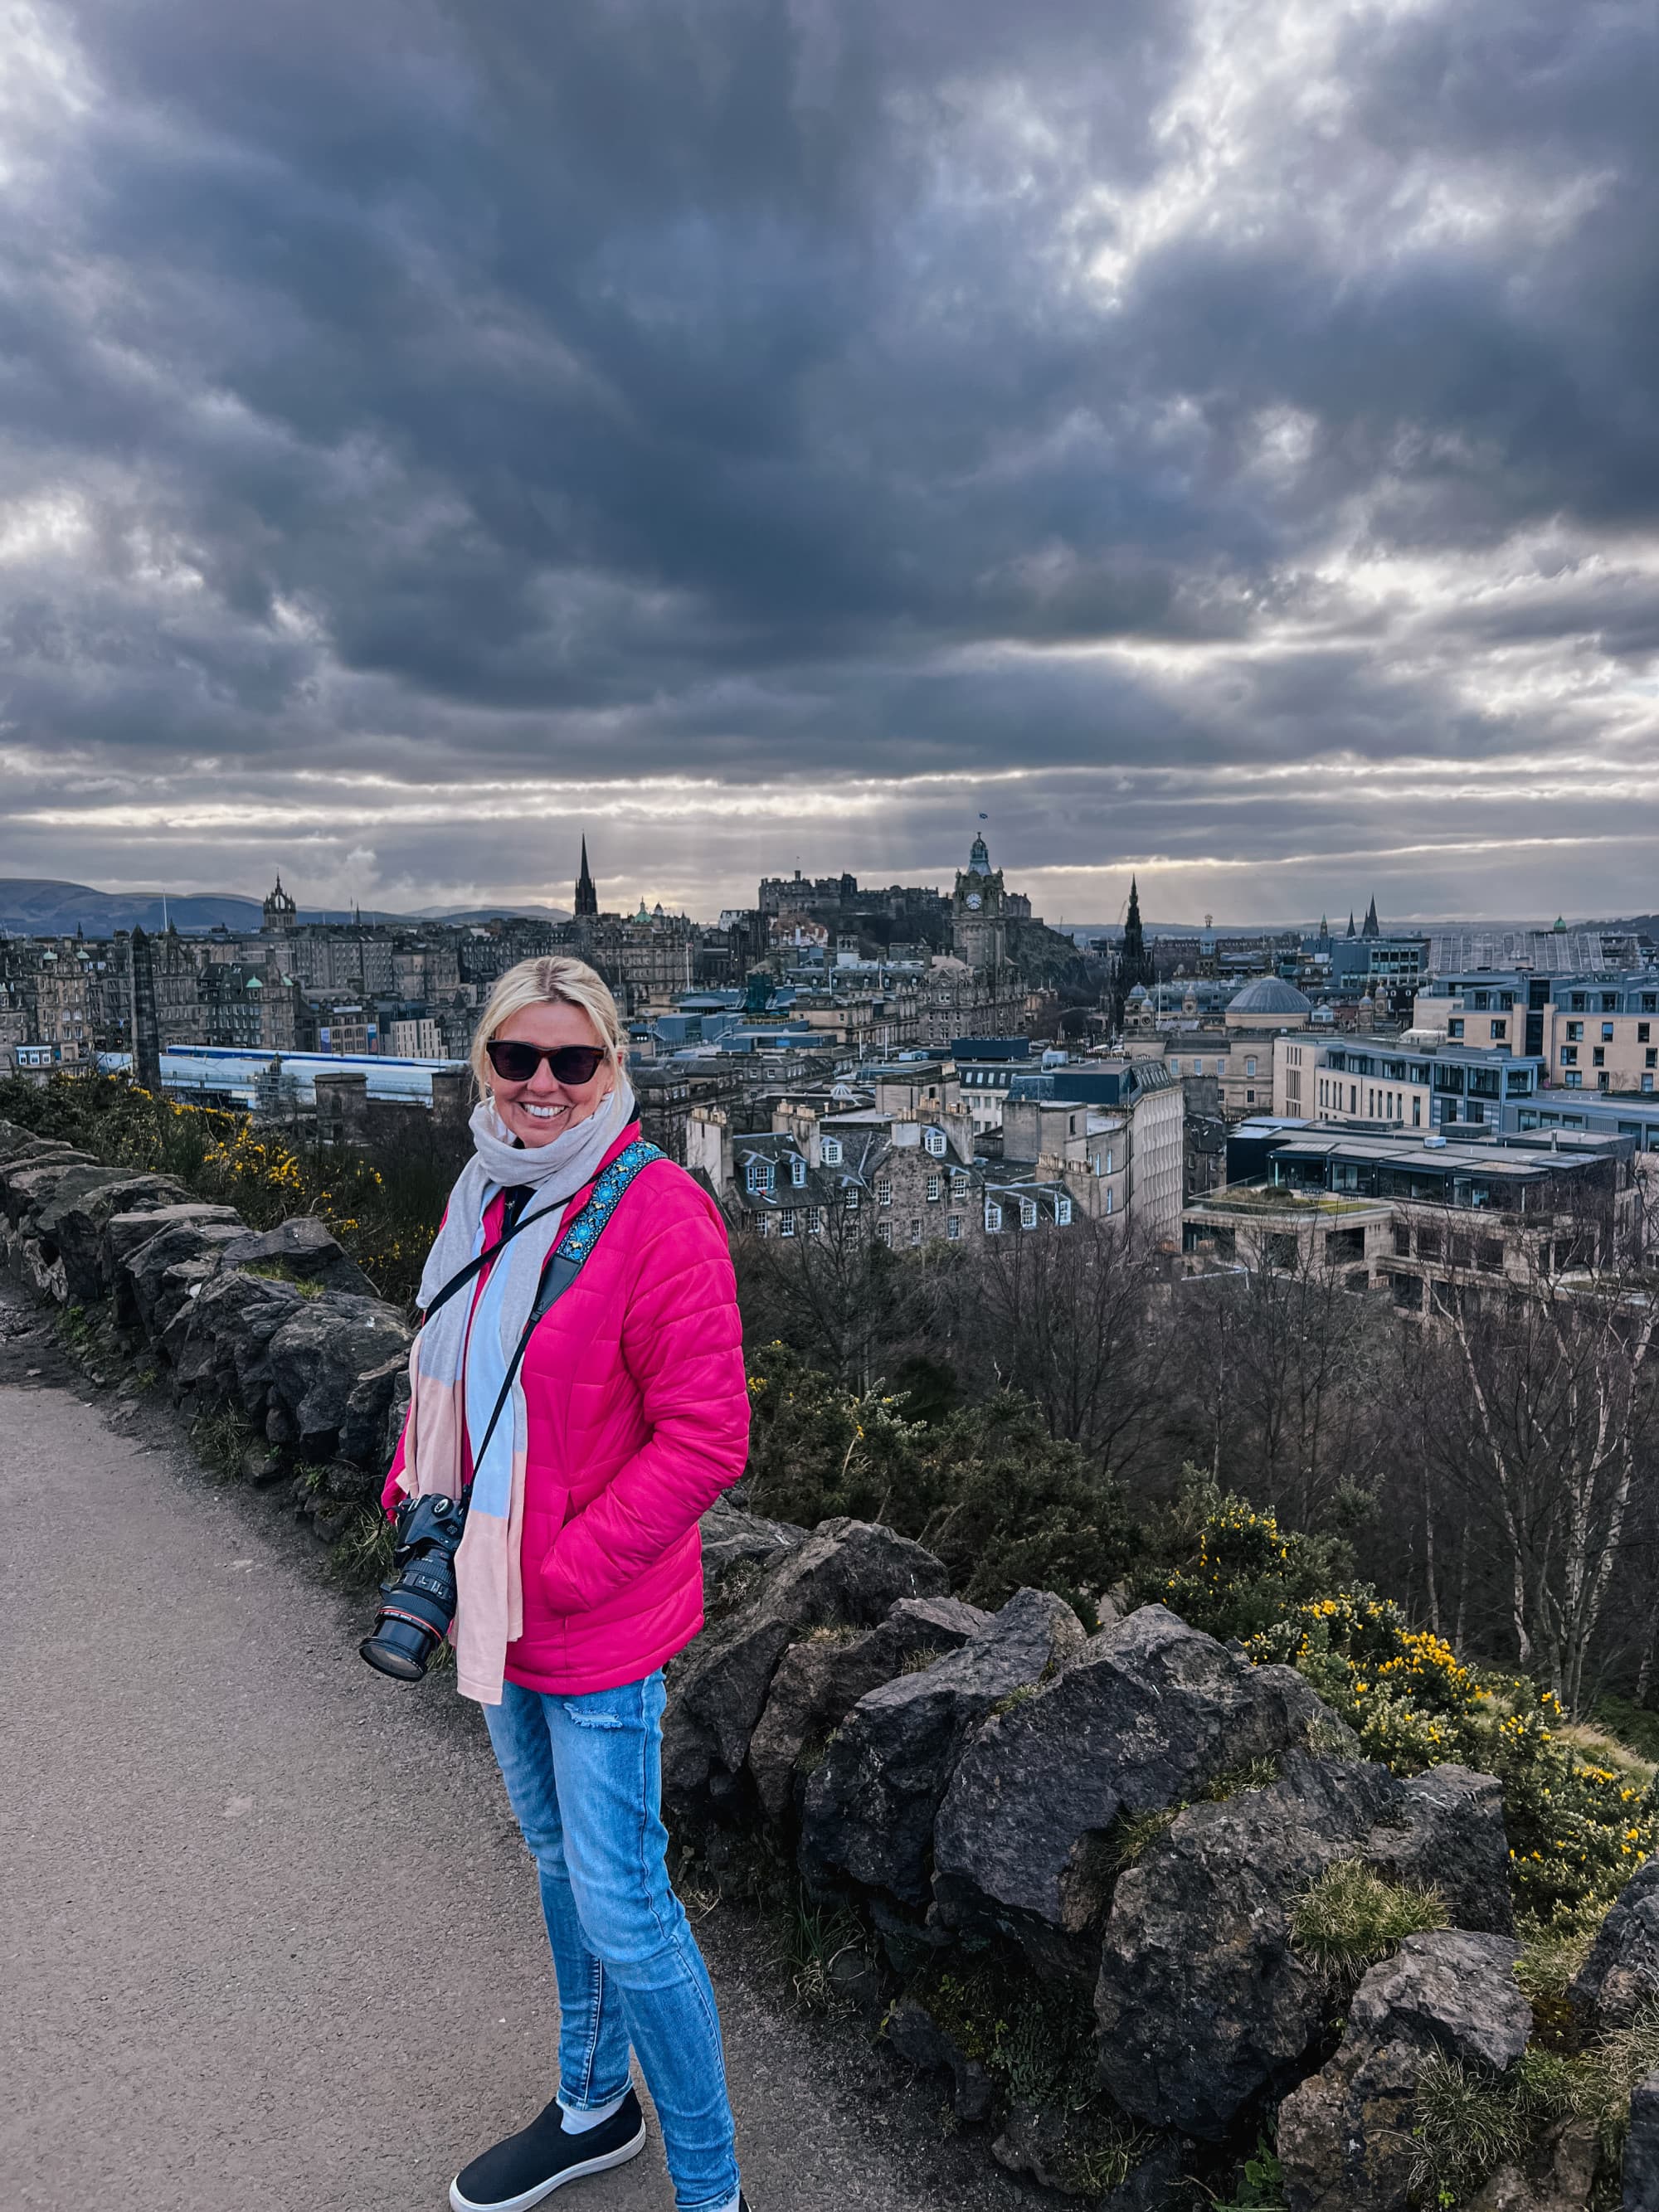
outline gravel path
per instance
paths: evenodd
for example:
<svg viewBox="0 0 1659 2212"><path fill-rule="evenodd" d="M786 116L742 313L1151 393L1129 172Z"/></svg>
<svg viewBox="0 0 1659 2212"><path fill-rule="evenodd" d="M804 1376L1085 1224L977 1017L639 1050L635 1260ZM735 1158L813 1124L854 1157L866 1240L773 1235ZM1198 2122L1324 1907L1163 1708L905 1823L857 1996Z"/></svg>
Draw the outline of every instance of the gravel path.
<svg viewBox="0 0 1659 2212"><path fill-rule="evenodd" d="M205 1482L164 1410L74 1377L37 1316L0 1310L0 1571L10 1678L0 1726L0 1956L5 1960L0 2045L9 2077L0 2118L5 2204L39 2212L441 2212L453 2172L551 2094L556 2015L534 1885L476 1713L440 1683L412 1692L375 1677L355 1656L365 1608L319 1580L316 1545L272 1499ZM807 2023L783 2005L755 1922L723 1907L700 1927L723 2004L746 2185L757 2212L1001 2212L1047 2201L993 2166L983 2143L951 2136L933 2087L908 2085L870 2049L868 2029ZM553 2200L604 2212L670 2212L655 2134L640 2160Z"/></svg>

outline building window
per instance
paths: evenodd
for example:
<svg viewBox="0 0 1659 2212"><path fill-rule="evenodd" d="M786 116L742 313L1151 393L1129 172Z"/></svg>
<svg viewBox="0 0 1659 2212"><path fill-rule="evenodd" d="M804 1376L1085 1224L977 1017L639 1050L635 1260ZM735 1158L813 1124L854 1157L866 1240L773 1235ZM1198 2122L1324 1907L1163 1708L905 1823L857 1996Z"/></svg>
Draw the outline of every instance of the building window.
<svg viewBox="0 0 1659 2212"><path fill-rule="evenodd" d="M1037 1226L1038 1211L1035 1200L1024 1199L1020 1201L1020 1224L1023 1230L1030 1230Z"/></svg>
<svg viewBox="0 0 1659 2212"><path fill-rule="evenodd" d="M845 1194L845 1210L850 1212L859 1210L860 1203L860 1192L856 1185L847 1188Z"/></svg>
<svg viewBox="0 0 1659 2212"><path fill-rule="evenodd" d="M773 1182L773 1170L770 1164L765 1161L751 1159L746 1168L746 1188L750 1194L763 1194L770 1191Z"/></svg>
<svg viewBox="0 0 1659 2212"><path fill-rule="evenodd" d="M1448 1019L1448 1036L1452 1039L1462 1039L1464 1036L1465 1025L1462 1018Z"/></svg>
<svg viewBox="0 0 1659 2212"><path fill-rule="evenodd" d="M1640 1088L1643 1092L1651 1092L1654 1089L1654 1077L1651 1072L1644 1072L1640 1078Z"/></svg>
<svg viewBox="0 0 1659 2212"><path fill-rule="evenodd" d="M1257 1069L1256 1059L1253 1056L1247 1056L1245 1063L1245 1073L1248 1077L1253 1077L1256 1074Z"/></svg>
<svg viewBox="0 0 1659 2212"><path fill-rule="evenodd" d="M1599 1069L1606 1066L1606 1054L1605 1048L1598 1045L1592 1048L1593 1065Z"/></svg>
<svg viewBox="0 0 1659 2212"><path fill-rule="evenodd" d="M1637 1040L1638 1043L1645 1045L1650 1041L1650 1024L1643 1021L1637 1025Z"/></svg>
<svg viewBox="0 0 1659 2212"><path fill-rule="evenodd" d="M884 1246L890 1249L893 1239L893 1229L890 1222L884 1222L878 1224L877 1233L879 1242Z"/></svg>
<svg viewBox="0 0 1659 2212"><path fill-rule="evenodd" d="M1604 1042L1612 1042L1614 1036L1614 1024L1610 1022L1603 1022L1601 1025L1601 1036Z"/></svg>
<svg viewBox="0 0 1659 2212"><path fill-rule="evenodd" d="M1578 1056L1577 1047L1570 1046L1563 1046L1561 1053L1562 1064L1565 1066L1571 1066L1576 1065Z"/></svg>
<svg viewBox="0 0 1659 2212"><path fill-rule="evenodd" d="M969 1179L966 1174L959 1171L952 1173L951 1179L951 1193L953 1199L966 1198L969 1189Z"/></svg>
<svg viewBox="0 0 1659 2212"><path fill-rule="evenodd" d="M780 1234L784 1237L793 1237L796 1233L796 1211L791 1207L781 1211L780 1216Z"/></svg>
<svg viewBox="0 0 1659 2212"><path fill-rule="evenodd" d="M946 1228L946 1237L948 1241L960 1241L961 1229L960 1217L954 1213L947 1215Z"/></svg>
<svg viewBox="0 0 1659 2212"><path fill-rule="evenodd" d="M927 1199L928 1203L937 1203L941 1197L942 1180L939 1175L932 1174L927 1177Z"/></svg>
<svg viewBox="0 0 1659 2212"><path fill-rule="evenodd" d="M1110 1216L1115 1211L1114 1204L1115 1193L1112 1188L1109 1187L1105 1198L1104 1214Z"/></svg>
<svg viewBox="0 0 1659 2212"><path fill-rule="evenodd" d="M807 1235L816 1235L821 1233L823 1226L823 1213L821 1208L814 1206L806 1209L805 1225Z"/></svg>
<svg viewBox="0 0 1659 2212"><path fill-rule="evenodd" d="M913 1218L910 1224L910 1231L909 1241L912 1247L919 1247L922 1240L922 1224L921 1218Z"/></svg>
<svg viewBox="0 0 1659 2212"><path fill-rule="evenodd" d="M827 1137L822 1139L820 1149L820 1158L823 1164L833 1166L842 1164L843 1156L842 1142L839 1139Z"/></svg>
<svg viewBox="0 0 1659 2212"><path fill-rule="evenodd" d="M946 1149L946 1139L944 1132L937 1127L928 1127L923 1131L923 1143L927 1152L933 1157L943 1157Z"/></svg>
<svg viewBox="0 0 1659 2212"><path fill-rule="evenodd" d="M1504 1019L1494 1019L1491 1025L1491 1034L1492 1041L1496 1042L1507 1041L1507 1023Z"/></svg>
<svg viewBox="0 0 1659 2212"><path fill-rule="evenodd" d="M805 1159L797 1155L792 1157L790 1164L792 1185L796 1188L803 1188L806 1181L807 1170Z"/></svg>
<svg viewBox="0 0 1659 2212"><path fill-rule="evenodd" d="M1177 1076L1181 1075L1181 1064L1179 1059L1173 1059L1169 1062L1171 1073Z"/></svg>
<svg viewBox="0 0 1659 2212"><path fill-rule="evenodd" d="M1000 1205L994 1201L987 1201L985 1212L985 1227L988 1234L1000 1232L1002 1226L1002 1210Z"/></svg>
<svg viewBox="0 0 1659 2212"><path fill-rule="evenodd" d="M1073 1208L1073 1200L1068 1196L1058 1199L1055 1203L1054 1215L1056 1224L1060 1226L1069 1225L1072 1220Z"/></svg>
<svg viewBox="0 0 1659 2212"><path fill-rule="evenodd" d="M1582 1086L1582 1073L1576 1069L1567 1071L1565 1077L1565 1087L1576 1089Z"/></svg>
<svg viewBox="0 0 1659 2212"><path fill-rule="evenodd" d="M876 1187L878 1203L879 1206L887 1207L891 1206L893 1198L893 1187L890 1179L884 1177L878 1180Z"/></svg>
<svg viewBox="0 0 1659 2212"><path fill-rule="evenodd" d="M1583 1024L1580 1022L1569 1021L1566 1025L1566 1037L1571 1042L1577 1042L1583 1039Z"/></svg>
<svg viewBox="0 0 1659 2212"><path fill-rule="evenodd" d="M1659 1065L1659 1048L1650 1048L1644 1052L1644 1066L1649 1068L1652 1068Z"/></svg>

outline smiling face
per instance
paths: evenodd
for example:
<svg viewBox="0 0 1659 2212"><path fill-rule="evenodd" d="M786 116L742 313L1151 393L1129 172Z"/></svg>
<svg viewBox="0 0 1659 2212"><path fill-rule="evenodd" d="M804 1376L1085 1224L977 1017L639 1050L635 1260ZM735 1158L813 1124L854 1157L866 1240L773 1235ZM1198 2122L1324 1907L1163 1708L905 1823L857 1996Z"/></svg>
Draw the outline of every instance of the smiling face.
<svg viewBox="0 0 1659 2212"><path fill-rule="evenodd" d="M611 1068L602 1060L587 1084L568 1085L558 1082L544 1060L528 1083L514 1083L492 1073L489 1088L496 1112L506 1131L528 1146L540 1146L591 1116L614 1087ZM568 1046L601 1047L603 1042L587 1015L578 1006L561 1001L538 1003L506 1017L493 1033L494 1038L549 1048Z"/></svg>

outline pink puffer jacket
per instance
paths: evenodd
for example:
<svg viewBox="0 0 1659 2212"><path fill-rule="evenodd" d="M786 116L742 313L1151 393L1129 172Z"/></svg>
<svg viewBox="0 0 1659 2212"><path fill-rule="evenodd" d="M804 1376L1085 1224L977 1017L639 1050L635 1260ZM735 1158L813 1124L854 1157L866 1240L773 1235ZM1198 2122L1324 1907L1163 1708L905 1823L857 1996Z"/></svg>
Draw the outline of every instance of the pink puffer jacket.
<svg viewBox="0 0 1659 2212"><path fill-rule="evenodd" d="M522 1370L528 1425L522 1564L524 1632L507 1650L506 1678L534 1690L576 1694L617 1686L648 1674L690 1643L703 1622L699 1516L744 1471L750 1419L735 1286L724 1224L714 1200L685 1171L663 1159L639 1172L577 1276L532 1334ZM401 1440L383 1496L388 1510L395 1504L403 1458ZM621 1133L603 1165L641 1134L636 1122ZM499 1235L501 1199L486 1214L487 1237Z"/></svg>

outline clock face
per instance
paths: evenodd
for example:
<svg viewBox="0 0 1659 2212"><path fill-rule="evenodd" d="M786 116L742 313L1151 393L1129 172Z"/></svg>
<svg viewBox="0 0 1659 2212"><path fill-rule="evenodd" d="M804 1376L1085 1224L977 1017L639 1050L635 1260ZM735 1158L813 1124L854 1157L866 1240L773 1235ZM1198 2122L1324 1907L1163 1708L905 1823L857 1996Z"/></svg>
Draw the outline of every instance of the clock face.
<svg viewBox="0 0 1659 2212"><path fill-rule="evenodd" d="M964 903L970 911L977 911L981 906L981 898L980 894L975 892L968 895Z"/></svg>

